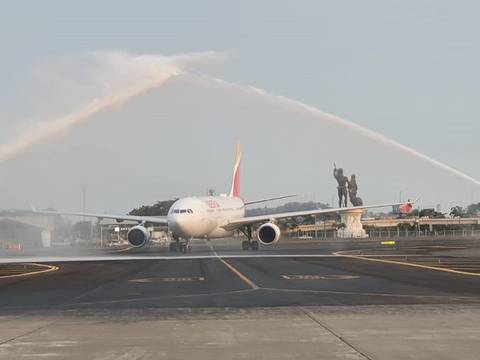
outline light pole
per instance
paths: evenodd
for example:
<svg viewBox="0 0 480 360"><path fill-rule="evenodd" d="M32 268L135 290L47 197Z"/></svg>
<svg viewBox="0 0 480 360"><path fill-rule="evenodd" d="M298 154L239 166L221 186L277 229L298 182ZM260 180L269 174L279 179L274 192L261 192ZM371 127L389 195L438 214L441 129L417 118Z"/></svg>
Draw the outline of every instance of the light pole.
<svg viewBox="0 0 480 360"><path fill-rule="evenodd" d="M85 213L86 211L86 201L87 189L87 185L86 183L82 183L81 185L82 195L82 212Z"/></svg>

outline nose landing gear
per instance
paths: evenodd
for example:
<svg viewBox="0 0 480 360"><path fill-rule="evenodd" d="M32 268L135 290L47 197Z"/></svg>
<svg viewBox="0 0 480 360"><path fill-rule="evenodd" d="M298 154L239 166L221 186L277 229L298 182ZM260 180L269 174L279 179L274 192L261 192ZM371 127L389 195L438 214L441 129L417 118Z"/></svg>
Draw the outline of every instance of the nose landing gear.
<svg viewBox="0 0 480 360"><path fill-rule="evenodd" d="M185 254L191 252L191 244L190 246L189 242L184 242L186 243L181 243L180 246L180 252L184 253Z"/></svg>
<svg viewBox="0 0 480 360"><path fill-rule="evenodd" d="M173 238L169 245L169 248L170 252L176 252L178 251L185 254L191 252L191 250L190 239L182 239L175 235L172 235Z"/></svg>

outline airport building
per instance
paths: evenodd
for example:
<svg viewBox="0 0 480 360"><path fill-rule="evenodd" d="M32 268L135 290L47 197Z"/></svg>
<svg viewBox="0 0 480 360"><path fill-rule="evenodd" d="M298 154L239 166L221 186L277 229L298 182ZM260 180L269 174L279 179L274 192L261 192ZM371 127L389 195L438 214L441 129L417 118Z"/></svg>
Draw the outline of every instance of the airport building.
<svg viewBox="0 0 480 360"><path fill-rule="evenodd" d="M46 245L48 246L50 236L49 232L37 226L19 222L8 218L0 220L0 248L9 250L10 249L20 249L24 247L41 247Z"/></svg>
<svg viewBox="0 0 480 360"><path fill-rule="evenodd" d="M5 249L20 249L26 247L31 247L35 248L42 247L49 247L61 237L64 223L60 216L52 215L39 215L26 211L4 211L0 213L0 248Z"/></svg>
<svg viewBox="0 0 480 360"><path fill-rule="evenodd" d="M108 219L104 219L100 222L84 220L72 223L65 218L59 215L54 215L34 214L29 211L13 210L11 211L0 211L0 249L9 250L20 250L26 248L35 248L70 245L79 246L109 246L126 244L126 234L131 227L137 224L137 222L125 222L119 223ZM149 229L151 238L153 243L165 241L167 237L167 232L165 228L157 227L150 227Z"/></svg>
<svg viewBox="0 0 480 360"><path fill-rule="evenodd" d="M480 237L480 217L466 218L448 218L409 217L405 218L365 218L361 220L362 225L368 237L412 237L427 236L450 237L458 237L473 236ZM293 236L315 238L333 238L337 237L338 230L342 228L343 224L338 220L327 220L325 221L318 221L314 224L300 225L290 233Z"/></svg>

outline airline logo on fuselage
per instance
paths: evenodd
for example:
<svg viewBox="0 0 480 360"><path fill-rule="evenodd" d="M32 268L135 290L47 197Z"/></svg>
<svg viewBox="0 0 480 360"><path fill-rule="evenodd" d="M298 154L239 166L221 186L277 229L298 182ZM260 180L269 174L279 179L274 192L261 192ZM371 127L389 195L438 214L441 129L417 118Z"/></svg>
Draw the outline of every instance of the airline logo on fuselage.
<svg viewBox="0 0 480 360"><path fill-rule="evenodd" d="M220 206L218 202L214 200L206 200L205 202L209 208L219 208Z"/></svg>

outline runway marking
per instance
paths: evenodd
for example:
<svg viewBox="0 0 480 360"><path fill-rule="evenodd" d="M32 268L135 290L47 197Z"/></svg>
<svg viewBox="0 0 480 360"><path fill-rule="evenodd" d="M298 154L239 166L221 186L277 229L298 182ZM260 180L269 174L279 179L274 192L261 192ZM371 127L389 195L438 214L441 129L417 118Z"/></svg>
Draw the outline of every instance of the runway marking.
<svg viewBox="0 0 480 360"><path fill-rule="evenodd" d="M434 295L417 295L405 294L383 293L361 292L325 290L301 289L275 288L264 287L257 290L251 288L247 289L208 293L200 293L176 295L171 295L137 298L117 299L82 302L66 302L58 305L58 308L67 309L78 306L101 305L123 303L135 303L149 301L159 301L167 299L186 298L208 297L226 295L231 295L258 291L262 291L302 293L321 294L327 294L346 295L397 298L428 299L440 301L456 301L467 302L470 304L478 304L480 301L477 296L456 296ZM26 308L22 306L7 306L2 308L3 310L21 309ZM50 309L52 306L36 306L27 308L40 309Z"/></svg>
<svg viewBox="0 0 480 360"><path fill-rule="evenodd" d="M203 277L152 277L150 278L146 278L132 279L128 280L129 282L142 283L166 282L192 282L203 281L206 279Z"/></svg>
<svg viewBox="0 0 480 360"><path fill-rule="evenodd" d="M0 275L0 279L10 278L23 277L37 275L51 272L59 270L58 266L44 264L34 263L28 263L24 265L32 266L36 266L44 269L40 270L35 270L17 274L4 275Z"/></svg>
<svg viewBox="0 0 480 360"><path fill-rule="evenodd" d="M296 274L287 274L289 275L282 274L281 277L287 280L348 280L360 278L360 276L350 275L328 275L308 274L304 275Z"/></svg>
<svg viewBox="0 0 480 360"><path fill-rule="evenodd" d="M257 285L250 279L236 268L232 265L226 261L219 255L218 254L209 241L208 240L207 244L210 248L213 253L214 253L215 257L219 260L231 271L236 275L244 282L248 285L254 290L258 290L259 286Z"/></svg>
<svg viewBox="0 0 480 360"><path fill-rule="evenodd" d="M363 256L342 254L342 251L340 251L333 254L337 256L351 258L368 261L392 264L407 266L424 269L451 273L463 275L473 276L480 277L480 273L475 273L448 268L421 264L413 263L402 261L391 260L381 259L377 258L377 255L361 255ZM396 255L399 257L405 256L403 255ZM368 256L376 256L374 258Z"/></svg>
<svg viewBox="0 0 480 360"><path fill-rule="evenodd" d="M325 294L346 295L361 296L378 297L397 298L401 298L428 299L432 299L444 301L444 300L467 301L476 304L480 302L479 298L475 295L469 296L459 296L437 295L431 295L399 294L389 293L367 292L346 291L328 290L324 290L285 288L278 288L264 287L260 289L264 291L285 292L296 292L316 294Z"/></svg>
<svg viewBox="0 0 480 360"><path fill-rule="evenodd" d="M254 289L243 289L241 290L235 290L222 292L204 293L187 294L179 295L169 295L163 296L147 297L135 299L124 299L104 300L88 302L77 302L67 303L59 305L59 307L68 308L74 306L79 306L105 304L126 303L148 301L156 301L166 299L186 298L207 297L224 295L228 295L240 293L244 293L254 291ZM21 308L23 307L9 307L10 309ZM42 306L37 308L43 308Z"/></svg>
<svg viewBox="0 0 480 360"><path fill-rule="evenodd" d="M417 295L403 294L383 293L361 292L326 290L300 289L276 288L265 287L257 290L253 289L246 289L221 292L207 293L201 293L177 295L156 296L152 297L138 298L118 299L82 302L76 302L63 304L59 307L66 308L74 306L83 306L105 304L130 303L149 301L157 301L167 299L186 298L207 297L223 295L238 294L256 291L288 292L295 293L328 294L362 296L377 297L415 299L429 299L441 301L468 301L469 303L476 304L480 302L477 296L456 296L434 295ZM21 307L9 307L9 309L16 308L23 308Z"/></svg>
<svg viewBox="0 0 480 360"><path fill-rule="evenodd" d="M118 250L115 250L115 252L125 252L133 249L133 247L129 246L126 247L126 248Z"/></svg>
<svg viewBox="0 0 480 360"><path fill-rule="evenodd" d="M76 262L99 261L124 261L157 260L191 260L214 259L222 258L223 259L245 259L280 258L336 258L341 255L335 254L247 254L243 255L237 254L217 254L215 251L215 255L182 255L176 256L128 255L122 256L118 255L102 256L90 256L68 257L50 257L0 258L0 264L26 263L29 262L45 263L60 262ZM408 256L409 258L425 256L426 255L406 254L397 254L393 255L389 254L374 255L381 258L398 257L404 257Z"/></svg>
<svg viewBox="0 0 480 360"><path fill-rule="evenodd" d="M327 294L363 296L377 297L398 298L429 299L441 301L467 301L472 304L478 304L480 300L475 296L468 297L464 296L450 296L428 295L414 295L402 294L382 293L354 292L342 291L322 290L300 289L268 288L262 288L257 291L287 292L294 292L320 294ZM133 299L121 299L105 300L86 302L79 302L62 304L58 307L67 308L74 306L83 306L105 304L130 303L149 301L158 301L166 299L187 298L206 297L237 294L252 292L257 290L251 289L244 289L242 290L238 290L210 293L199 293L193 294L158 296ZM16 307L8 307L8 309L24 308L15 306ZM41 309L45 307L37 307Z"/></svg>
<svg viewBox="0 0 480 360"><path fill-rule="evenodd" d="M218 259L228 268L235 274L243 281L247 284L253 289L255 290L259 289L259 286L258 286L251 280L237 269L232 265L223 259L219 257Z"/></svg>

